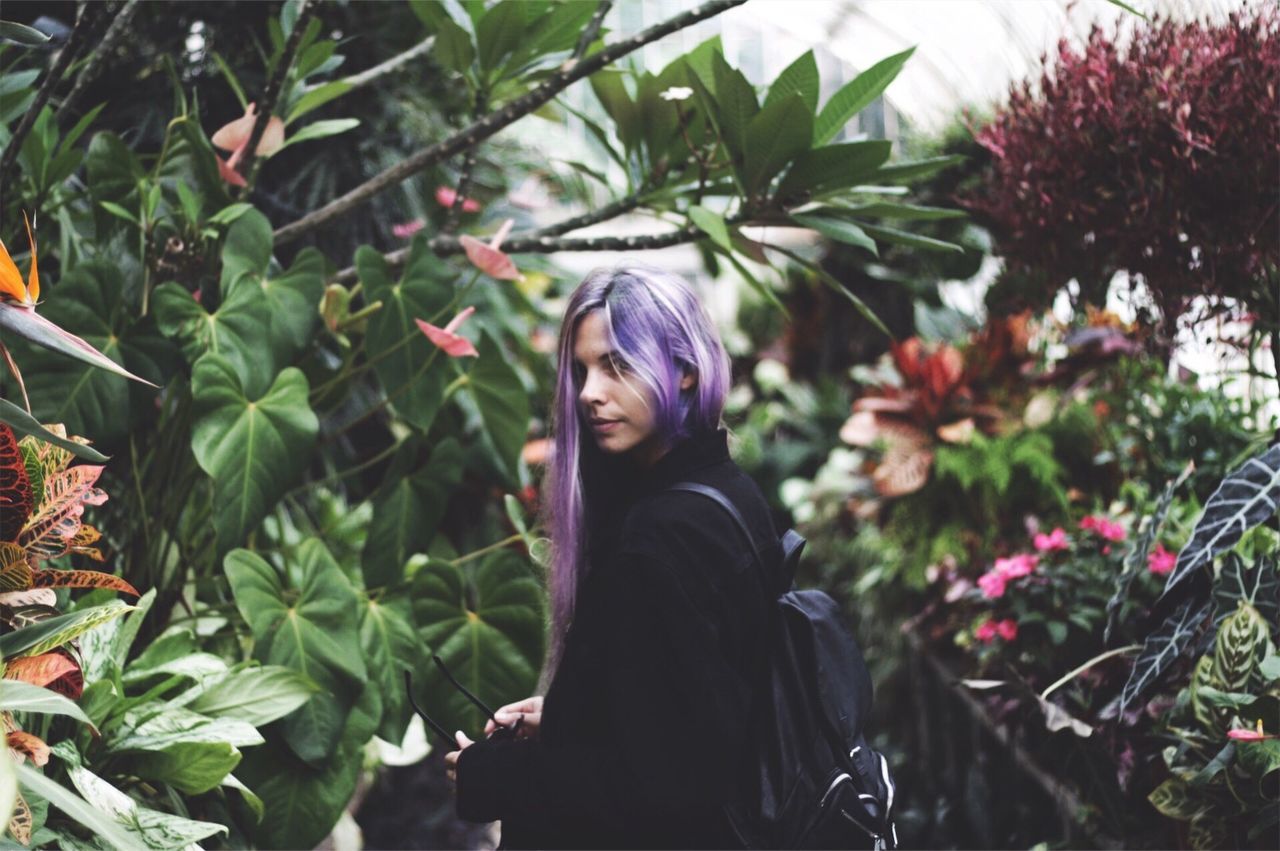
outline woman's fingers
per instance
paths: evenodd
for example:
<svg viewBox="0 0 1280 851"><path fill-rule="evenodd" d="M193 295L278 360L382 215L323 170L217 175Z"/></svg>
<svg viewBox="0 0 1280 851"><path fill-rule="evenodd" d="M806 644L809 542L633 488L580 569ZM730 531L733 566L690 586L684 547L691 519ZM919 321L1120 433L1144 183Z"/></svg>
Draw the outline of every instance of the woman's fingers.
<svg viewBox="0 0 1280 851"><path fill-rule="evenodd" d="M460 750L450 752L445 755L444 760L446 768L446 775L450 782L456 784L456 768L458 759L463 749L474 743L462 732L458 730L455 734L455 738Z"/></svg>
<svg viewBox="0 0 1280 851"><path fill-rule="evenodd" d="M494 716L497 720L497 724L491 719L487 720L484 732L486 736L494 731L498 723L507 728L516 723L517 719L523 718L521 725L517 732L517 737L527 737L535 735L540 722L543 700L542 696L534 696L517 702L506 705L495 711Z"/></svg>

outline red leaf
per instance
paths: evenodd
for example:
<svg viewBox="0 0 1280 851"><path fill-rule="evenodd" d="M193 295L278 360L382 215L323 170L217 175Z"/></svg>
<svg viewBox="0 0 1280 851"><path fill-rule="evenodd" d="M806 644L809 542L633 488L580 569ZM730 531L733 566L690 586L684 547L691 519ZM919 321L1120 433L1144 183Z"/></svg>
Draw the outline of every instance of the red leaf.
<svg viewBox="0 0 1280 851"><path fill-rule="evenodd" d="M6 424L0 423L0 541L14 542L33 509L34 505L29 476L16 438L11 428Z"/></svg>
<svg viewBox="0 0 1280 851"><path fill-rule="evenodd" d="M139 596L135 588L122 578L104 572L84 570L53 570L45 569L33 571L31 582L32 588L51 588L55 587L78 588L107 588Z"/></svg>

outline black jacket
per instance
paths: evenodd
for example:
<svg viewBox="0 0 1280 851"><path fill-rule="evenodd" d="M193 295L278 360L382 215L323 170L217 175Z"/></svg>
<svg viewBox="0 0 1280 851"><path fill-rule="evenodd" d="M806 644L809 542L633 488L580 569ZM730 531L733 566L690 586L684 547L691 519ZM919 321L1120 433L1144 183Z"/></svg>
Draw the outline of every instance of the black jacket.
<svg viewBox="0 0 1280 851"><path fill-rule="evenodd" d="M592 539L592 567L581 588L561 664L545 698L540 740L476 743L462 752L457 769L458 815L472 821L502 820L503 848L725 848L739 845L719 809L744 787L752 766L747 737L750 708L762 685L762 641L769 609L764 570L777 570L779 545L767 504L755 483L730 459L724 429L696 434L675 446L636 481L616 485L626 496ZM684 480L707 483L728 494L751 528L767 569L754 562L748 543L724 509L697 493L661 492L665 486Z"/></svg>

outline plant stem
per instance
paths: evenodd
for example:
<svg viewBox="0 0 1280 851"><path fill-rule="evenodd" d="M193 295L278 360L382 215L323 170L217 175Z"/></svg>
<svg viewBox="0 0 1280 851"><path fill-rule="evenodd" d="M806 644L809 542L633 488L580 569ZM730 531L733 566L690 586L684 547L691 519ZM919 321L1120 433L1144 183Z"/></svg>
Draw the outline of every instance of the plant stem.
<svg viewBox="0 0 1280 851"><path fill-rule="evenodd" d="M1054 682L1040 694L1040 699L1047 699L1050 694L1095 664L1118 655L1141 650L1144 645L1129 645L1113 649L1092 658Z"/></svg>
<svg viewBox="0 0 1280 851"><path fill-rule="evenodd" d="M598 35L603 25L604 19L613 5L613 0L600 0L592 17L581 34L569 61L575 63L581 60L592 43Z"/></svg>
<svg viewBox="0 0 1280 851"><path fill-rule="evenodd" d="M76 103L89 84L99 73L117 42L126 31L130 20L137 9L138 0L127 0L116 14L99 42L94 46L88 62L78 75L72 89L64 99L58 110L57 116L70 115Z"/></svg>
<svg viewBox="0 0 1280 851"><path fill-rule="evenodd" d="M436 36L430 36L407 50L385 61L362 72L345 77L340 81L352 87L344 94L348 94L353 90L373 82L391 72L396 70L413 59L428 53L434 45ZM324 85L323 83L303 88L303 94Z"/></svg>
<svg viewBox="0 0 1280 851"><path fill-rule="evenodd" d="M307 0L299 0L298 14L292 30L257 106L255 122L245 151L240 173L246 175L246 183L241 192L241 199L247 198L252 191L261 163L256 151L277 104L283 87L284 79L293 63L294 58L314 8Z"/></svg>
<svg viewBox="0 0 1280 851"><path fill-rule="evenodd" d="M522 539L521 535L517 533L502 540L486 546L447 562L454 566L458 566L488 553L505 547Z"/></svg>
<svg viewBox="0 0 1280 851"><path fill-rule="evenodd" d="M569 61L539 86L449 137L414 154L326 205L277 230L274 235L276 246L284 245L362 205L375 195L466 149L470 148L551 100L563 89L651 42L742 4L746 0L711 0L705 4L612 45L584 59Z"/></svg>
<svg viewBox="0 0 1280 851"><path fill-rule="evenodd" d="M305 490L332 482L338 481L363 471L375 465L393 454L401 444L396 442L369 458L348 469L333 473L323 478L298 485L285 494L283 498L291 498Z"/></svg>

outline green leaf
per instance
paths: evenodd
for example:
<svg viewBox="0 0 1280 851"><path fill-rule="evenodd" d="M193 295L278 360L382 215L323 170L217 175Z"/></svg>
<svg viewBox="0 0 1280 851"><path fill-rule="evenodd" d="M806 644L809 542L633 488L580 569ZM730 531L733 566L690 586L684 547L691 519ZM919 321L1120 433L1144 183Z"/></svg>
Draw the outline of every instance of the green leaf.
<svg viewBox="0 0 1280 851"><path fill-rule="evenodd" d="M782 198L802 192L813 194L825 191L852 187L868 179L890 155L891 143L886 140L869 140L827 146L806 151L799 155L779 185L778 194Z"/></svg>
<svg viewBox="0 0 1280 851"><path fill-rule="evenodd" d="M520 2L499 2L487 10L476 26L476 34L480 67L486 74L496 69L509 54L518 47L525 33L525 21Z"/></svg>
<svg viewBox="0 0 1280 851"><path fill-rule="evenodd" d="M728 229L722 216L698 205L689 208L689 218L697 227L710 237L715 244L726 252L732 252L733 248Z"/></svg>
<svg viewBox="0 0 1280 851"><path fill-rule="evenodd" d="M438 26L434 49L441 63L446 67L460 74L465 74L470 68L475 57L475 50L470 33L450 18L441 16Z"/></svg>
<svg viewBox="0 0 1280 851"><path fill-rule="evenodd" d="M811 116L815 113L819 91L819 74L813 51L808 50L781 72L768 91L764 104L765 108L793 93L798 94Z"/></svg>
<svg viewBox="0 0 1280 851"><path fill-rule="evenodd" d="M896 244L927 251L939 252L964 253L963 247L952 243L888 227L864 223L860 225L867 234L880 241Z"/></svg>
<svg viewBox="0 0 1280 851"><path fill-rule="evenodd" d="M352 118L345 118L316 121L302 128L287 139L281 147L282 150L296 143L333 136L346 132L360 125L360 120Z"/></svg>
<svg viewBox="0 0 1280 851"><path fill-rule="evenodd" d="M286 666L313 680L322 689L284 721L284 737L293 751L304 761L317 766L336 751L348 716L365 683L366 671L360 652L357 626L358 600L346 576L320 540L308 539L296 550L301 573L300 597L291 605L285 602L283 589L275 570L258 556L246 550L233 550L223 563L238 608L249 624L255 640L255 656L266 663Z"/></svg>
<svg viewBox="0 0 1280 851"><path fill-rule="evenodd" d="M424 432L429 428L440 408L449 371L446 359L432 356L437 350L421 332L414 321L417 317L440 325L437 314L450 303L453 281L448 268L429 249L420 234L413 242L400 281L392 281L382 254L368 246L362 246L356 251L355 263L368 302L381 301L384 307L369 319L366 346L369 357L376 360L375 372L386 394L395 394L394 407L407 422Z"/></svg>
<svg viewBox="0 0 1280 851"><path fill-rule="evenodd" d="M135 226L140 228L142 225L137 215L130 211L113 202L107 201L100 201L99 205L104 209L116 216L129 222Z"/></svg>
<svg viewBox="0 0 1280 851"><path fill-rule="evenodd" d="M408 597L386 593L380 599L367 599L362 607L359 628L361 646L371 679L367 688L376 688L382 695L383 711L377 734L385 740L397 743L403 740L412 710L404 698L403 670L416 671L429 659L425 646L412 623L413 616Z"/></svg>
<svg viewBox="0 0 1280 851"><path fill-rule="evenodd" d="M808 214L795 214L790 218L802 226L810 228L831 239L866 249L874 256L879 256L875 242L856 224L840 219Z"/></svg>
<svg viewBox="0 0 1280 851"><path fill-rule="evenodd" d="M1226 692L1246 692L1258 663L1266 655L1270 637L1270 630L1267 623L1256 609L1241 600L1236 612L1226 619L1219 628L1215 639L1214 656L1214 674L1215 686Z"/></svg>
<svg viewBox="0 0 1280 851"><path fill-rule="evenodd" d="M966 158L961 155L947 155L884 166L868 177L867 182L872 183L900 182L910 179L928 177L944 169L963 162Z"/></svg>
<svg viewBox="0 0 1280 851"><path fill-rule="evenodd" d="M27 765L18 765L17 769L18 779L24 791L40 796L69 817L86 828L94 835L121 848L131 848L136 846L136 840L115 820L74 793Z"/></svg>
<svg viewBox="0 0 1280 851"><path fill-rule="evenodd" d="M481 335L476 363L468 375L466 386L473 396L486 434L497 453L499 462L515 481L519 481L519 461L528 432L530 417L529 397L518 375L509 363L501 345L485 330Z"/></svg>
<svg viewBox="0 0 1280 851"><path fill-rule="evenodd" d="M1280 442L1256 457L1251 458L1224 478L1210 497L1192 532L1190 539L1179 553L1174 569L1167 579L1162 599L1201 567L1210 564L1215 557L1233 546L1245 532L1280 512Z"/></svg>
<svg viewBox="0 0 1280 851"><path fill-rule="evenodd" d="M242 755L238 748L226 742L187 742L174 744L163 750L147 750L131 753L124 757L130 773L135 776L156 782L166 783L189 795L202 794L218 786L241 761Z"/></svg>
<svg viewBox="0 0 1280 851"><path fill-rule="evenodd" d="M216 51L212 51L212 56L221 73L236 97L242 109L247 109L248 101L243 89L236 76L220 54Z"/></svg>
<svg viewBox="0 0 1280 851"><path fill-rule="evenodd" d="M188 705L191 710L217 718L230 718L260 727L287 715L305 703L319 687L294 670L276 665L266 665L232 673L205 690Z"/></svg>
<svg viewBox="0 0 1280 851"><path fill-rule="evenodd" d="M1209 610L1209 601L1187 600L1172 613L1156 631L1147 637L1121 694L1121 712L1149 687L1155 683L1159 677L1183 652L1191 643Z"/></svg>
<svg viewBox="0 0 1280 851"><path fill-rule="evenodd" d="M714 92L718 122L724 141L736 164L740 166L744 164L750 137L749 126L759 111L755 90L740 71L729 66L721 53L713 53L712 66L715 85Z"/></svg>
<svg viewBox="0 0 1280 851"><path fill-rule="evenodd" d="M1262 660L1259 666L1259 670L1265 681L1269 682L1280 679L1280 655L1273 653Z"/></svg>
<svg viewBox="0 0 1280 851"><path fill-rule="evenodd" d="M1215 608L1215 623L1220 624L1236 612L1239 603L1243 601L1258 611L1265 622L1272 624L1280 623L1280 565L1275 554L1258 555L1249 563L1235 551L1224 554L1219 574L1213 585L1213 596Z"/></svg>
<svg viewBox="0 0 1280 851"><path fill-rule="evenodd" d="M1250 742L1244 741L1236 742L1237 748L1237 764L1254 778L1262 778L1280 768L1280 740L1271 739L1262 741Z"/></svg>
<svg viewBox="0 0 1280 851"><path fill-rule="evenodd" d="M637 146L640 134L638 106L633 101L624 84L622 72L611 69L606 69L589 76L589 82L593 91L605 111L612 120L619 140L628 152ZM607 139L602 141L607 147Z"/></svg>
<svg viewBox="0 0 1280 851"><path fill-rule="evenodd" d="M419 632L433 653L439 654L459 681L493 707L532 694L543 657L543 593L526 560L515 552L501 551L485 559L478 567L461 567L432 559L413 575L412 599ZM458 729L479 735L484 721L477 709L447 684L433 666L421 666L414 685L424 709L451 730Z"/></svg>
<svg viewBox="0 0 1280 851"><path fill-rule="evenodd" d="M0 422L10 426L18 437L31 436L69 451L83 460L98 463L105 463L110 459L89 446L63 438L46 429L35 419L23 409L4 399L0 399Z"/></svg>
<svg viewBox="0 0 1280 851"><path fill-rule="evenodd" d="M1149 794L1148 799L1159 812L1170 818L1183 821L1189 820L1203 809L1203 804L1199 804L1190 794L1186 782L1178 778L1170 778Z"/></svg>
<svg viewBox="0 0 1280 851"><path fill-rule="evenodd" d="M304 115L345 94L353 88L352 84L342 80L335 80L321 84L310 89L300 98L290 111L284 122L286 126ZM297 141L296 137L288 142Z"/></svg>
<svg viewBox="0 0 1280 851"><path fill-rule="evenodd" d="M292 482L306 467L318 430L318 419L307 404L308 386L305 376L295 368L285 369L265 393L255 398L248 397L231 362L216 354L207 354L196 363L192 377L193 410L192 448L198 464L214 480L214 519L219 551L224 552L239 544L255 529Z"/></svg>
<svg viewBox="0 0 1280 851"><path fill-rule="evenodd" d="M812 125L812 117L799 95L793 94L765 106L749 123L747 129L747 148L743 178L746 190L751 193L763 190L774 176L808 148Z"/></svg>
<svg viewBox="0 0 1280 851"><path fill-rule="evenodd" d="M36 656L54 649L103 623L132 611L133 607L117 600L101 605L77 610L68 614L50 617L33 624L0 635L0 659L6 660L22 656Z"/></svg>
<svg viewBox="0 0 1280 851"><path fill-rule="evenodd" d="M11 818L18 793L18 784L16 772L16 761L8 753L0 753L0 823L8 825Z"/></svg>
<svg viewBox="0 0 1280 851"><path fill-rule="evenodd" d="M852 117L879 96L896 77L916 48L912 47L902 52L886 58L869 68L839 90L824 106L814 125L813 142L815 146L824 144L836 135Z"/></svg>
<svg viewBox="0 0 1280 851"><path fill-rule="evenodd" d="M209 218L208 222L212 224L231 224L244 214L251 210L256 209L250 204L241 202L231 204L223 208Z"/></svg>
<svg viewBox="0 0 1280 851"><path fill-rule="evenodd" d="M17 680L0 679L0 706L7 712L22 712L51 715L64 715L94 727L89 718L78 705L64 696L48 689Z"/></svg>
<svg viewBox="0 0 1280 851"><path fill-rule="evenodd" d="M373 514L361 559L366 588L378 588L393 585L402 578L404 565L411 555L425 551L433 538L454 489L461 480L463 461L461 449L456 439L447 437L434 448L427 464L409 474L417 448L414 442L401 448L389 466L384 484L374 499Z"/></svg>
<svg viewBox="0 0 1280 851"><path fill-rule="evenodd" d="M25 46L42 46L50 40L51 36L29 26L20 23L8 21L0 21L0 40L8 41Z"/></svg>
<svg viewBox="0 0 1280 851"><path fill-rule="evenodd" d="M929 221L965 218L968 214L964 210L932 207L885 201L879 201L870 203L842 206L842 210L852 215L908 220Z"/></svg>

